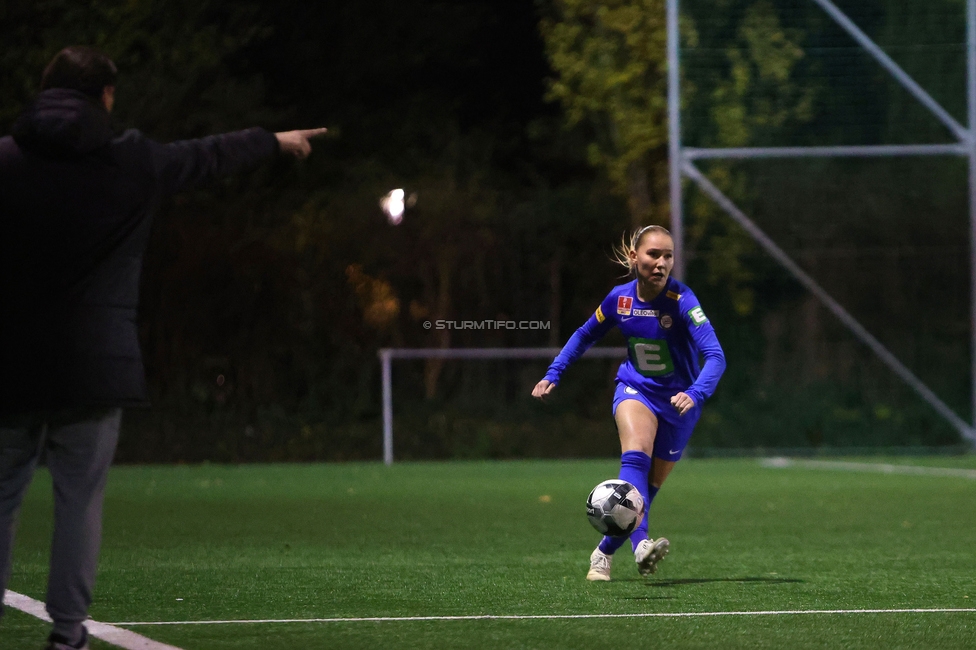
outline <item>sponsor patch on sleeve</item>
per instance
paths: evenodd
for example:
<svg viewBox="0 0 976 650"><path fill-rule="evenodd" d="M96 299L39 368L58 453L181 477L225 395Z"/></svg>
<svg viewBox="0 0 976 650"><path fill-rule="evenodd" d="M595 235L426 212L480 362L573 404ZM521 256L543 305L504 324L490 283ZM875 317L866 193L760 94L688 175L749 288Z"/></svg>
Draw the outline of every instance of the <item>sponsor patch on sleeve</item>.
<svg viewBox="0 0 976 650"><path fill-rule="evenodd" d="M681 295L681 294L669 290L668 292L667 290L666 296L671 299L676 301L680 299Z"/></svg>
<svg viewBox="0 0 976 650"><path fill-rule="evenodd" d="M708 321L708 320L700 306L696 306L687 312L693 323L697 326L701 325Z"/></svg>
<svg viewBox="0 0 976 650"><path fill-rule="evenodd" d="M602 311L602 306L598 306L594 314L598 322L601 323L605 321L605 317Z"/></svg>

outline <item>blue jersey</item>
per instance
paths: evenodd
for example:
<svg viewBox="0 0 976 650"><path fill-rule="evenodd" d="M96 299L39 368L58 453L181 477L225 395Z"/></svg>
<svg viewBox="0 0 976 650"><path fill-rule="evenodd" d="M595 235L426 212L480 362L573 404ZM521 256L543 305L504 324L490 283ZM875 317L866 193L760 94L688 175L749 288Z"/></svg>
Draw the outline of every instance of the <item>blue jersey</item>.
<svg viewBox="0 0 976 650"><path fill-rule="evenodd" d="M617 380L635 388L669 397L684 391L699 405L712 395L726 366L725 357L714 330L693 292L684 284L670 277L665 287L657 297L646 303L637 298L637 280L615 287L602 302L593 315L574 334L550 366L544 379L557 384L565 368L614 327L618 326L626 338L629 350L627 360L622 363L617 374ZM705 359L704 368L699 365L699 355Z"/></svg>

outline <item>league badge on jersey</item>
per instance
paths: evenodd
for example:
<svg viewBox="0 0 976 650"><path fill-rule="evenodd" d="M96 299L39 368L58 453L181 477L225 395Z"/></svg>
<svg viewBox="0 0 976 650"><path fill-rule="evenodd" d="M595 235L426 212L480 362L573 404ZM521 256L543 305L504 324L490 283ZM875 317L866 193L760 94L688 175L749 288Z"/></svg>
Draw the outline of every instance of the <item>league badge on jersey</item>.
<svg viewBox="0 0 976 650"><path fill-rule="evenodd" d="M633 297L623 296L619 296L617 304L617 311L618 315L630 316L633 302Z"/></svg>
<svg viewBox="0 0 976 650"><path fill-rule="evenodd" d="M673 318L668 314L662 314L659 319L659 323L662 328L666 330L671 328L673 324Z"/></svg>

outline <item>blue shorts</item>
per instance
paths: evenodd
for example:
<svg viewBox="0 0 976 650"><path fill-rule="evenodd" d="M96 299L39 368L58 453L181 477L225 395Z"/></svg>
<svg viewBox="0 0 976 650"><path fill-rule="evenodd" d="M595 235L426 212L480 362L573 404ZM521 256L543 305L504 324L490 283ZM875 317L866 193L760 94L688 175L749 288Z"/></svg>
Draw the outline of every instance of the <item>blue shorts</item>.
<svg viewBox="0 0 976 650"><path fill-rule="evenodd" d="M613 413L615 413L619 404L626 400L636 400L648 407L658 417L658 428L654 443L653 456L662 460L674 462L680 459L690 439L701 413L701 405L697 404L681 417L670 402L672 394L638 390L618 380L613 401Z"/></svg>

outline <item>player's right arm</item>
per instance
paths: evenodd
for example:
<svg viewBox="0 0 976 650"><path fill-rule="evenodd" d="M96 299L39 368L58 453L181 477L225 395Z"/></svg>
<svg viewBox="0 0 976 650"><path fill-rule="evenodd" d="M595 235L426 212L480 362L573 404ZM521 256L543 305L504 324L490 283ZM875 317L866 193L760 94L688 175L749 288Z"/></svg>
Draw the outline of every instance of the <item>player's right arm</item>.
<svg viewBox="0 0 976 650"><path fill-rule="evenodd" d="M615 307L617 298L611 293L603 301L593 314L587 320L571 337L551 364L544 378L536 384L532 392L532 396L541 399L548 395L556 386L564 370L617 324Z"/></svg>

